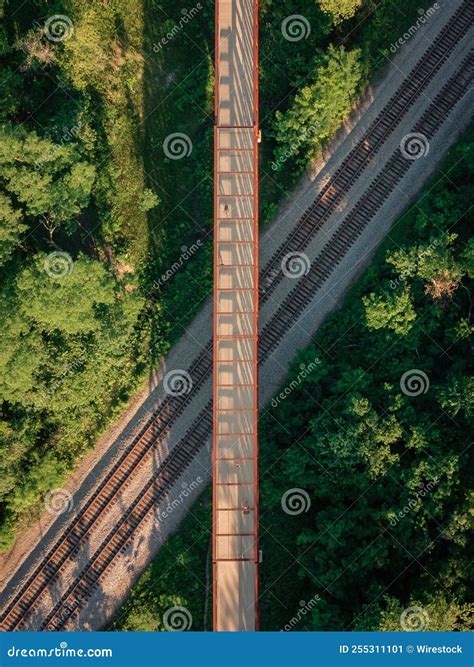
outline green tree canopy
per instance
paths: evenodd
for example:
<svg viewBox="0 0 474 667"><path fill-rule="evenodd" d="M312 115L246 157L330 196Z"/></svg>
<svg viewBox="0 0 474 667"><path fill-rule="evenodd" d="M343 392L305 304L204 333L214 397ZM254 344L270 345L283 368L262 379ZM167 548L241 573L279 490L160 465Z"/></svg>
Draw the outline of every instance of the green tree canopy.
<svg viewBox="0 0 474 667"><path fill-rule="evenodd" d="M277 111L275 115L274 131L278 146L275 152L275 164L282 168L288 157L301 167L306 165L319 146L333 135L349 112L363 76L363 68L361 62L361 52L356 49L348 52L344 47L335 48L330 46L326 54L319 58L312 82L299 90L286 112Z"/></svg>
<svg viewBox="0 0 474 667"><path fill-rule="evenodd" d="M362 299L365 307L367 322L369 329L376 329L387 328L393 330L396 334L404 335L409 332L416 317L416 313L414 309L409 289L405 288L399 293L389 293L379 294L371 293Z"/></svg>
<svg viewBox="0 0 474 667"><path fill-rule="evenodd" d="M338 24L347 19L352 17L361 5L363 0L317 0L317 2L320 6L322 10L330 15L334 24Z"/></svg>
<svg viewBox="0 0 474 667"><path fill-rule="evenodd" d="M72 144L57 145L48 139L39 137L35 132L26 130L23 126L13 126L6 124L0 127L0 184L3 189L2 212L2 228L7 227L7 222L3 222L5 216L9 216L10 222L15 215L16 223L16 237L19 236L18 222L20 214L25 219L40 219L49 232L51 238L56 227L63 226L77 216L89 202L92 187L95 177L95 166L82 159L76 146ZM7 232L3 231L2 235L7 237L2 246L4 256L12 246Z"/></svg>

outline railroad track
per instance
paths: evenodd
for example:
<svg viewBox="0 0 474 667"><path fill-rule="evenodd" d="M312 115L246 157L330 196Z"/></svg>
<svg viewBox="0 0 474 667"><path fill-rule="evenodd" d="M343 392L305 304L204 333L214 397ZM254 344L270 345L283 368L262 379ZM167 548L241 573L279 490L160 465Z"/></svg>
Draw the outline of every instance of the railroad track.
<svg viewBox="0 0 474 667"><path fill-rule="evenodd" d="M170 428L211 374L212 368L212 342L211 340L189 368L194 383L191 393L178 396L167 396L101 482L83 507L14 597L0 617L1 628L5 630L22 629L35 604L69 559L75 555L84 540L130 480L132 473L145 462L145 457L154 449L161 435ZM86 566L44 621L41 629L60 629L76 614L116 556L123 551L136 528L144 519L152 517L151 510L188 466L211 432L210 402L180 442L173 449L119 522L112 530ZM297 313L308 304L315 290L321 286L367 225L370 212L375 213L412 164L397 151L387 165L320 253L308 274L301 279L263 331L260 342L260 360L265 360L291 326ZM379 150L382 141L391 133L383 123L381 112L365 137L353 150L333 178L350 187L370 161L371 151ZM460 69L446 86L414 129L429 136L433 135L456 102L465 92L466 75ZM472 10L468 2L464 2L425 54L429 59L441 39L444 45L444 60L452 49L453 41L446 37L446 31L453 31L456 43L466 31L464 11L468 12L470 21ZM307 211L290 238L306 244L319 228L314 222L321 214L322 193ZM260 276L268 277L281 260L282 245ZM419 85L425 88L428 75L424 68ZM469 66L469 81L472 77L472 60L462 66ZM392 120L391 128L401 117L401 110ZM439 68L434 61L431 79ZM405 98L405 103L410 107L415 100ZM366 146L368 138L372 149L368 153ZM275 288L277 281L273 278L271 290ZM422 63L414 69L421 71Z"/></svg>
<svg viewBox="0 0 474 667"><path fill-rule="evenodd" d="M152 517L152 511L156 504L190 464L192 459L210 436L212 428L211 406L209 402L157 472L139 495L118 526L111 531L86 566L43 622L41 629L58 630L77 614L82 604L92 593L96 584L113 562L114 558L123 551L137 526L144 520ZM314 293L327 279L335 265L339 263L377 211L413 163L397 150L391 157L382 171L368 188L368 197L361 200L334 235L321 252L312 269L301 281L305 285L301 291L297 286L268 324L261 337L261 358L263 362L293 323L295 315L309 303ZM414 129L431 138L466 90L466 84L473 80L474 60L470 57L463 62L457 73L442 90ZM290 307L293 311L288 318Z"/></svg>
<svg viewBox="0 0 474 667"><path fill-rule="evenodd" d="M316 258L311 262L311 267L304 277L298 280L298 284L286 297L279 306L274 315L264 328L259 339L259 348L260 358L266 358L278 345L284 335L311 301L316 291L321 287L365 229L389 196L397 184L405 175L414 162L404 156L399 147L391 156L382 170L370 184L364 194L332 235ZM420 120L413 128L413 132L423 134L429 141L466 91L466 87L472 82L474 65L472 53L465 58L457 72L442 89Z"/></svg>
<svg viewBox="0 0 474 667"><path fill-rule="evenodd" d="M152 454L161 437L184 410L194 397L189 393L167 396L127 447L59 538L0 616L1 627L14 628L21 623L37 599L61 570L70 557L75 556L91 530L100 518L110 509L112 504L130 481L131 475L144 465L147 455ZM198 356L190 368L193 380L194 393L203 385L209 374L209 368L212 364L212 342L210 342Z"/></svg>
<svg viewBox="0 0 474 667"><path fill-rule="evenodd" d="M130 539L138 525L144 520L152 518L152 510L173 486L175 482L186 469L196 454L202 447L212 428L212 402L210 401L199 417L194 421L185 438L181 441L179 447L175 447L135 499L92 556L77 578L68 588L61 599L46 617L40 626L40 630L60 630L68 620L76 615L84 601L92 594L99 580L111 565L118 554L124 552Z"/></svg>
<svg viewBox="0 0 474 667"><path fill-rule="evenodd" d="M316 199L304 213L300 220L260 273L259 301L260 307L267 301L272 292L283 278L282 263L288 254L303 251L350 188L360 176L394 130L447 59L456 45L464 36L472 24L474 16L474 6L470 0L466 0L457 10L432 44L374 120L367 131L349 153L332 177L323 188Z"/></svg>

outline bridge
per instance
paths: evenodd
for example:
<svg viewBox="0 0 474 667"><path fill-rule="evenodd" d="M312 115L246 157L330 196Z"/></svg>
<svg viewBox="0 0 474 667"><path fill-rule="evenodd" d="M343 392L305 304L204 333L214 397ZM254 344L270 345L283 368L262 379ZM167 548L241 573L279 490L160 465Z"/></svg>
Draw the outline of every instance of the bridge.
<svg viewBox="0 0 474 667"><path fill-rule="evenodd" d="M257 101L256 64L257 60L256 15L253 2L219 2L217 42L216 165L215 314L209 301L160 365L155 383L125 412L123 426L110 432L106 450L87 460L91 467L79 476L74 497L74 512L32 524L33 546L20 556L13 550L0 584L0 630L96 630L110 622L136 578L175 530L180 517L193 506L195 495L182 498L183 484L207 474L211 463L208 450L214 423L214 626L216 630L258 629L257 546L256 331ZM472 50L474 5L471 0L439 0L440 8L398 52L383 78L371 85L363 112L347 133L330 146L330 155L312 181L305 179L294 198L285 204L265 233L261 244L259 316L260 408L270 401L283 383L295 350L306 347L325 318L342 299L396 219L435 173L444 155L471 118L474 69ZM412 159L402 153L402 142L414 132L429 140L429 159ZM301 252L311 261L296 279L283 272L285 261ZM170 392L163 379L178 372L192 379L186 391ZM162 514L177 498L181 509L163 522ZM211 405L214 361L214 412Z"/></svg>
<svg viewBox="0 0 474 667"><path fill-rule="evenodd" d="M214 600L213 625L215 631L252 631L258 629L258 516L257 357L258 312L258 0L216 0L216 74L214 160L214 316L213 339L213 585Z"/></svg>

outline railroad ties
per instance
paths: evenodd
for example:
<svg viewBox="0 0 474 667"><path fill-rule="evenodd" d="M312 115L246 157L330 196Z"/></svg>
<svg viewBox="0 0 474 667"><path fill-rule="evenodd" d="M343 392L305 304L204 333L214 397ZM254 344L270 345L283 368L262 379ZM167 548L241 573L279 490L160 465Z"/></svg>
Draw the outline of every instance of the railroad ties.
<svg viewBox="0 0 474 667"><path fill-rule="evenodd" d="M215 210L214 243L214 376L213 399L213 557L214 631L254 631L258 625L257 603L258 577L257 377L258 287L258 174L257 2L253 0L217 0L216 7Z"/></svg>
<svg viewBox="0 0 474 667"><path fill-rule="evenodd" d="M281 270L281 262L287 253L303 251L340 202L371 162L404 117L442 66L449 58L456 46L467 33L471 26L474 16L474 6L470 0L465 0L460 6L440 32L437 38L429 47L422 58L414 67L371 124L367 132L356 144L347 155L338 169L321 190L317 198L305 212L291 233L285 240L260 274L259 293L260 308L267 301L284 276Z"/></svg>
<svg viewBox="0 0 474 667"><path fill-rule="evenodd" d="M243 415L256 414L256 366L255 339L234 336L234 326L245 328L253 321L256 332L257 282L247 263L251 248L256 271L256 240L257 188L250 189L251 178L256 179L257 111L249 106L256 103L256 17L252 0L218 3L227 11L226 27L222 8L218 37L222 36L222 49L218 50L220 104L216 112L216 214L215 274L223 280L215 310L217 340L213 348L211 339L187 369L193 378L192 392L177 396L165 396L138 433L129 443L37 564L0 611L0 630L28 630L41 609L42 629L55 630L70 628L100 581L131 542L140 525L151 518L155 508L205 444L219 409L221 427L230 430L230 406L234 400L242 401ZM214 481L224 482L221 495L229 505L214 515L214 574L220 569L218 581L223 582L226 562L234 572L234 579L229 578L227 595L225 585L219 587L220 595L215 597L215 629L232 629L221 625L224 617L250 629L257 625L255 601L257 585L256 429L244 434L218 432L219 450L214 462ZM377 117L260 273L260 305L272 295L283 276L280 266L283 254L306 249L338 202L355 184L441 67L451 57L472 23L474 5L466 0L456 10ZM414 164L397 150L387 157L386 162L313 260L309 271L267 320L259 341L259 364L270 357L295 322ZM219 392L214 395L214 414L209 400L197 413L182 436L142 489L120 521L107 527L108 534L65 591L55 597L55 606L47 608L49 595L79 551L104 524L104 517L134 475L196 398L212 372L213 355L222 370ZM474 76L472 55L467 57L456 69L412 128L432 140L470 87ZM225 560L223 552L246 554L250 561ZM238 292L236 280L244 276L253 283L242 285L247 291ZM251 213L248 219L235 214L245 206ZM253 58L244 47L252 38ZM226 611L230 609L242 613L238 620ZM238 55L231 53L233 31ZM249 611L243 603L248 598L252 603ZM230 92L238 96L238 102L230 98ZM254 403L246 402L253 392Z"/></svg>

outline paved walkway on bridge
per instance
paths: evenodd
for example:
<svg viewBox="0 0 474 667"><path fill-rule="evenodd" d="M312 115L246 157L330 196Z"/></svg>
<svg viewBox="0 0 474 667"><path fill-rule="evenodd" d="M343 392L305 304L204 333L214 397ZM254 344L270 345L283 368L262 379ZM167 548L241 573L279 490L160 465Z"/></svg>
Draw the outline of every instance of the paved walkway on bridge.
<svg viewBox="0 0 474 667"><path fill-rule="evenodd" d="M74 495L74 510L56 517L45 511L37 522L21 535L12 550L0 557L0 606L25 579L55 540L65 529L144 424L166 397L163 380L167 373L176 369L192 369L193 360L209 345L212 334L212 299L209 299L150 378L150 383L135 399L116 424L107 433L67 481L67 487ZM260 412L284 381L289 363L297 350L305 346L329 312L340 305L344 296L396 219L436 170L441 160L469 120L472 110L472 100L467 94L431 141L428 158L414 161L412 168L370 223L364 233L322 287L274 352L260 369L259 396ZM326 147L323 160L305 174L292 196L284 201L275 220L260 238L260 264L263 269L275 251L295 227L301 216L356 143L364 137L368 127L399 86L403 86L410 71L433 41L460 4L460 0L439 0L440 9L390 60L375 82L371 85L336 139ZM166 541L178 528L180 522L210 478L211 458L209 436L187 470L162 502L136 532L131 548L120 556L75 620L67 628L71 630L89 630L102 628L127 597L131 585ZM75 559L70 561L63 574L30 621L28 628L34 630L50 606L74 580L80 568L167 456L186 435L190 427L209 403L212 395L211 378L198 389L193 386L191 401L184 412L161 438L153 453L136 472L127 487L102 519ZM398 149L400 142L430 105L441 88L457 68L472 43L472 34L465 37L397 127L383 151L352 187L346 198L304 251L313 259L331 231L338 226L382 167L389 154ZM260 330L266 325L288 291L295 286L295 280L286 278L259 313ZM206 565L203 561L202 568L192 573L202 585L206 586ZM180 501L176 509L162 521L160 513L176 500ZM199 480L198 489L183 499L182 490ZM262 165L261 179L273 175L268 165ZM195 618L193 628L200 628L201 619Z"/></svg>
<svg viewBox="0 0 474 667"><path fill-rule="evenodd" d="M253 0L219 0L216 4L216 98L215 167L214 303L213 524L214 629L225 631L251 631L256 629L258 500L257 494L257 378L258 288L258 180L257 2Z"/></svg>

